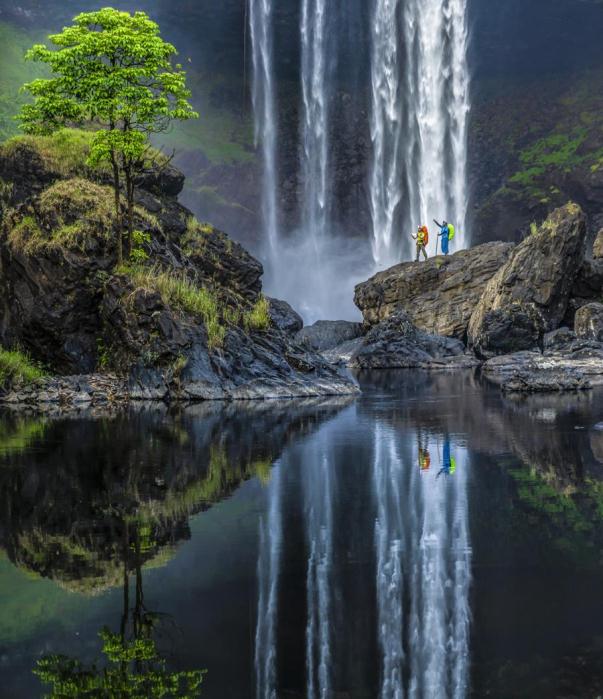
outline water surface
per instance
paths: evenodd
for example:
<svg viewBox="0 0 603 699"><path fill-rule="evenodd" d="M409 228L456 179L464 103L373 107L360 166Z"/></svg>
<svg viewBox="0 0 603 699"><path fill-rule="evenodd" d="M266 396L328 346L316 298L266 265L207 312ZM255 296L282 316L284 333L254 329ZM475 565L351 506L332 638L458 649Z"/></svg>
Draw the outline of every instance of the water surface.
<svg viewBox="0 0 603 699"><path fill-rule="evenodd" d="M150 668L160 668L166 681L182 671L204 671L203 697L280 697L597 697L603 686L603 432L594 428L603 418L603 391L567 396L504 397L468 373L454 376L404 372L361 374L363 393L359 399L139 408L121 415L39 419L5 414L0 423L0 665L3 677L1 697L37 697L49 691L32 671L60 669L76 682L102 677L103 668L125 667L107 660L107 637L143 646L151 655L130 666L132 676L148 678ZM51 653L67 656L48 665Z"/></svg>

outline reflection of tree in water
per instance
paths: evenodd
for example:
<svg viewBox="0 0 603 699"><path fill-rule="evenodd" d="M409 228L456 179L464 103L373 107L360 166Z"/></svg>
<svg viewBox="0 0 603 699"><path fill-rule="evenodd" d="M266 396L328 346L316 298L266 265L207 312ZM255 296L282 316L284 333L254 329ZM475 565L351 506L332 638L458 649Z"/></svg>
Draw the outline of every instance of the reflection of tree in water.
<svg viewBox="0 0 603 699"><path fill-rule="evenodd" d="M138 522L126 520L124 528L123 555L123 608L119 634L104 627L99 634L103 643L102 651L105 658L102 668L95 665L87 667L77 659L63 655L48 655L38 661L34 672L42 682L51 688L50 699L75 697L134 697L142 699L177 697L189 699L200 696L204 670L170 671L153 635L162 621L161 615L148 609L145 603L143 590L141 529L145 526ZM132 566L135 572L133 590L131 590L129 570ZM134 604L130 603L132 591ZM130 540L134 542L132 552Z"/></svg>
<svg viewBox="0 0 603 699"><path fill-rule="evenodd" d="M339 400L312 400L295 403L230 407L201 405L173 412L166 409L135 411L110 417L40 420L0 416L0 543L13 563L79 593L95 594L111 587L123 587L123 615L117 631L101 630L104 660L89 667L76 658L52 655L40 660L34 672L51 688L51 697L198 697L204 671L170 672L160 649L159 637L169 620L146 606L143 591L143 569L165 564L173 556L178 543L190 537L189 518L233 493L243 481L255 477L268 482L272 464L287 441L312 430L347 403Z"/></svg>
<svg viewBox="0 0 603 699"><path fill-rule="evenodd" d="M30 420L0 416L0 543L14 564L55 581L73 591L91 595L121 584L125 536L130 547L134 546L132 521L140 541L140 563L144 568L162 566L173 556L178 543L190 538L189 517L204 510L234 492L243 481L255 477L267 482L274 459L291 438L313 430L322 420L333 415L346 403L336 400L311 400L288 405L228 406L200 405L172 412L164 408L100 418Z"/></svg>

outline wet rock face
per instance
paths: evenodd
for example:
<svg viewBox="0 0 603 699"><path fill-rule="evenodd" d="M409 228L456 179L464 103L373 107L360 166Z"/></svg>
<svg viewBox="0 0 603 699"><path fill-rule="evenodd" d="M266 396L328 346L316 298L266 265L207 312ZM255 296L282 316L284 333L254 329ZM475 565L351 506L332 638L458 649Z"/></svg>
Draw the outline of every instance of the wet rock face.
<svg viewBox="0 0 603 699"><path fill-rule="evenodd" d="M362 336L364 331L362 324L348 321L318 321L311 326L306 327L299 331L296 336L296 340L305 347L320 351L330 350L342 344L356 339Z"/></svg>
<svg viewBox="0 0 603 699"><path fill-rule="evenodd" d="M272 323L276 327L288 334L294 334L300 331L303 327L303 319L287 302L278 299L268 298L270 307L269 311Z"/></svg>
<svg viewBox="0 0 603 699"><path fill-rule="evenodd" d="M603 342L603 303L591 303L580 308L577 312L575 318L575 331L578 338L585 340L590 340L599 342Z"/></svg>
<svg viewBox="0 0 603 699"><path fill-rule="evenodd" d="M543 355L536 352L521 352L492 358L484 364L482 371L485 377L508 392L531 393L543 393L590 389L594 386L603 384L603 344L599 347L583 348L574 352L570 350L564 352L554 351Z"/></svg>
<svg viewBox="0 0 603 699"><path fill-rule="evenodd" d="M516 247L505 264L489 282L470 320L468 336L469 344L482 356L487 357L537 346L544 332L557 328L566 314L572 288L583 262L586 231L585 217L577 205L569 204L554 212L541 227ZM517 328L517 333L512 342L504 341L504 333Z"/></svg>
<svg viewBox="0 0 603 699"><path fill-rule="evenodd" d="M411 368L433 368L437 365L455 360L463 359L465 350L463 343L459 340L428 334L416 328L408 314L401 311L371 329L360 346L353 355L351 361L352 366L363 369Z"/></svg>
<svg viewBox="0 0 603 699"><path fill-rule="evenodd" d="M44 163L37 163L33 189L19 189L19 201L13 201L5 218L0 238L0 343L7 347L20 346L54 373L65 375L115 372L124 398L160 400L172 398L194 400L278 398L298 396L349 395L358 392L355 382L335 369L310 347L301 347L291 335L302 327L301 318L284 302L272 301L269 324L250 322L251 312L260 299L262 265L239 245L211 226L198 223L173 197L181 186L181 176L170 169L148 175L136 192L135 227L149 234L147 270L141 275L115 272L115 234L112 228L112 191L106 185L52 171L44 174ZM67 384L45 384L26 394L27 402L86 392ZM21 155L13 152L5 163L0 151L0 173L21 162ZM191 287L198 294L187 302L173 296ZM157 282L160 274L172 284L172 292L163 292ZM211 342L208 328L211 321L213 335L222 339ZM26 188L25 176L17 184Z"/></svg>
<svg viewBox="0 0 603 699"><path fill-rule="evenodd" d="M425 262L400 264L377 275L356 287L355 302L362 312L366 324L375 325L400 310L405 311L419 329L429 333L464 339L470 319L488 283L509 258L514 245L507 243L490 243L446 257L432 258Z"/></svg>
<svg viewBox="0 0 603 699"><path fill-rule="evenodd" d="M603 258L603 228L598 233L595 240L593 248L593 257L598 260Z"/></svg>

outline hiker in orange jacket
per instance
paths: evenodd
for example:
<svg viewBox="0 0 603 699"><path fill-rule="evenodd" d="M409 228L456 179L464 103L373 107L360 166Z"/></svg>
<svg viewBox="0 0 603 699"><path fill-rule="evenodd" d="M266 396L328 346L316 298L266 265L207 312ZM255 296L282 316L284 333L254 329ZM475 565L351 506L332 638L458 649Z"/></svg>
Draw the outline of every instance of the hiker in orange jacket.
<svg viewBox="0 0 603 699"><path fill-rule="evenodd" d="M429 241L429 235L428 228L424 225L418 225L417 235L412 235L412 237L416 242L416 262L418 262L422 252L426 261L428 257L426 250L426 247Z"/></svg>

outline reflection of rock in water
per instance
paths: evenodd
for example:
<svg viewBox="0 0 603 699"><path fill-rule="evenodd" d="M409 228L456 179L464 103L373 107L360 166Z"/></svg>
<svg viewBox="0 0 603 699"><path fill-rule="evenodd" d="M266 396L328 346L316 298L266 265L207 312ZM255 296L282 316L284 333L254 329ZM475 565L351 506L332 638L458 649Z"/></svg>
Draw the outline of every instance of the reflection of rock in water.
<svg viewBox="0 0 603 699"><path fill-rule="evenodd" d="M97 419L30 421L3 416L0 431L0 502L0 542L13 562L80 592L92 593L121 584L123 562L134 547L133 531L140 539L142 566L161 565L171 558L178 543L189 538L188 517L207 508L234 491L245 480L256 476L268 481L273 461L285 444L296 435L310 432L323 420L338 411L346 401L324 399L248 406L199 405L173 413L165 409L135 411Z"/></svg>

